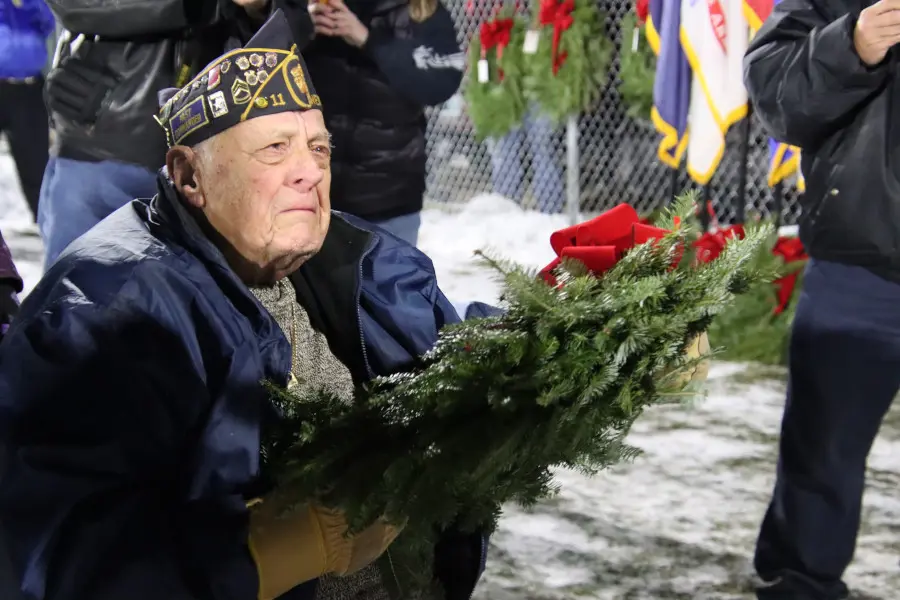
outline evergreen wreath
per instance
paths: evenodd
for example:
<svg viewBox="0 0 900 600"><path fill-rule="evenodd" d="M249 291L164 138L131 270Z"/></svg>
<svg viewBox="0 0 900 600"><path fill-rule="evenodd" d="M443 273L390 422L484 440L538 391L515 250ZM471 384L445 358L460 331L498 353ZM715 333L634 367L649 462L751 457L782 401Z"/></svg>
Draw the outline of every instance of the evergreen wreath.
<svg viewBox="0 0 900 600"><path fill-rule="evenodd" d="M645 35L646 27L643 25L639 26L635 12L630 12L622 21L622 39L620 52L619 85L618 89L623 102L627 107L627 114L633 118L640 118L649 120L654 102L653 91L655 81L656 57ZM630 34L637 36L637 50L632 43L634 39Z"/></svg>
<svg viewBox="0 0 900 600"><path fill-rule="evenodd" d="M527 99L538 106L541 113L557 124L589 108L601 94L608 78L612 46L604 25L605 15L597 8L595 0L541 0L533 28L538 35L538 43L532 54L526 56L524 88Z"/></svg>
<svg viewBox="0 0 900 600"><path fill-rule="evenodd" d="M510 8L502 9L492 20L482 24L479 34L472 37L468 51L468 76L464 91L468 114L471 120L478 140L501 137L521 124L526 110L526 103L522 88L523 70L522 44L525 30L524 23ZM479 76L486 68L487 80L482 80ZM484 66L480 69L479 64L483 60Z"/></svg>
<svg viewBox="0 0 900 600"><path fill-rule="evenodd" d="M588 223L555 233L550 240L560 258L538 274L498 259L483 258L503 278L503 316L465 321L442 328L436 345L412 371L378 379L357 390L355 402L346 402L323 391L269 387L282 418L262 439L262 472L301 504L312 500L344 511L354 532L382 517L407 526L390 550L384 579L395 598L442 597L432 586L432 551L438 531L452 525L463 531L493 530L505 502L532 505L554 493L553 468L566 467L593 473L635 456L639 452L625 443L626 434L646 407L693 397L699 392L691 374L707 357L689 359L684 352L736 298L774 275L754 260L770 235L771 226L750 227L742 239L732 239L715 259L700 263L691 249L698 231L688 220L694 199L683 197L652 226L639 223L637 213L625 204Z"/></svg>

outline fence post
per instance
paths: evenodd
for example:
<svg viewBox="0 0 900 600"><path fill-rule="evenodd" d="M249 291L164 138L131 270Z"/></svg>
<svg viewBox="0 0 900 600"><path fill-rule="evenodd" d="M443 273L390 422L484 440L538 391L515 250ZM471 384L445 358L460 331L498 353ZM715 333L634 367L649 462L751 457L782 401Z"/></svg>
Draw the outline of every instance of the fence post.
<svg viewBox="0 0 900 600"><path fill-rule="evenodd" d="M578 119L577 114L567 117L566 126L566 156L567 160L566 175L566 203L568 220L572 226L579 222L580 202L580 185L578 135Z"/></svg>

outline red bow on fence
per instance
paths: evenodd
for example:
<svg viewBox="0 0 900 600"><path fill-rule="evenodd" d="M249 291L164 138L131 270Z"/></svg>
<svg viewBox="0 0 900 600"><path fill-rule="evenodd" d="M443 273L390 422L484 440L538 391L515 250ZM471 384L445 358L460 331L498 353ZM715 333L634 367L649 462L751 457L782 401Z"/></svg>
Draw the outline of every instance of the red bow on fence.
<svg viewBox="0 0 900 600"><path fill-rule="evenodd" d="M646 21L649 14L649 0L637 0L635 10L638 25L644 25Z"/></svg>
<svg viewBox="0 0 900 600"><path fill-rule="evenodd" d="M783 258L785 264L806 260L808 256L799 238L793 237L782 237L778 239L773 248L773 254L780 256ZM799 270L780 278L774 282L778 304L774 310L775 314L780 314L786 309L793 295L796 284L799 274Z"/></svg>
<svg viewBox="0 0 900 600"><path fill-rule="evenodd" d="M541 0L539 15L539 22L543 25L553 25L553 34L551 52L553 75L557 74L567 57L567 52L559 53L559 46L562 32L570 28L574 21L571 14L575 8L574 0Z"/></svg>
<svg viewBox="0 0 900 600"><path fill-rule="evenodd" d="M503 19L496 19L483 23L480 30L480 41L483 56L487 51L496 47L498 60L502 58L502 54L505 47L509 44L512 30L514 23L512 18L505 18Z"/></svg>
<svg viewBox="0 0 900 600"><path fill-rule="evenodd" d="M550 238L550 244L558 257L540 271L540 276L549 284L554 285L558 283L552 272L564 259L574 259L583 263L589 271L597 275L604 273L615 265L630 248L654 239L658 239L669 233L667 230L642 223L635 209L626 204L621 204L589 221L554 232Z"/></svg>

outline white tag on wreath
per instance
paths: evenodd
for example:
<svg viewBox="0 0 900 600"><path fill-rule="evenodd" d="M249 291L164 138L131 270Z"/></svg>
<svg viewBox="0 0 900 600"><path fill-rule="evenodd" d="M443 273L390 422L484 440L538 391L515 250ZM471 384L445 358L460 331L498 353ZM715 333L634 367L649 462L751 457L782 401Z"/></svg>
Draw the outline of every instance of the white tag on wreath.
<svg viewBox="0 0 900 600"><path fill-rule="evenodd" d="M477 79L479 83L487 83L489 80L489 67L487 59L479 59L477 67Z"/></svg>
<svg viewBox="0 0 900 600"><path fill-rule="evenodd" d="M531 29L526 32L524 41L523 50L524 54L534 55L538 49L540 39L540 35L538 31L533 29Z"/></svg>

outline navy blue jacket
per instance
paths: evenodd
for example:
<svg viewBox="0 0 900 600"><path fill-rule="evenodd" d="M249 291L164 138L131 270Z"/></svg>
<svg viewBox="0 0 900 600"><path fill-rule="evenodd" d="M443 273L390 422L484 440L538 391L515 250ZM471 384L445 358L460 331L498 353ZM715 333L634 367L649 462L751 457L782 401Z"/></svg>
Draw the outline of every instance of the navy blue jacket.
<svg viewBox="0 0 900 600"><path fill-rule="evenodd" d="M259 432L268 419L277 418L259 382L266 379L284 383L289 375L290 345L276 323L237 277L161 177L160 192L152 201L135 201L117 211L68 248L25 301L0 349L0 432L5 456L0 483L0 521L4 522L12 561L26 598L45 600L254 600L259 581L247 547L247 499L259 494ZM336 352L358 380L408 367L435 342L440 327L459 318L437 286L431 261L412 247L366 224L336 214L322 251L291 278L315 326L322 328ZM436 571L469 581L451 596L467 598L484 565L484 539L449 535L450 543L437 549ZM462 557L468 564L445 564Z"/></svg>
<svg viewBox="0 0 900 600"><path fill-rule="evenodd" d="M52 13L43 0L0 0L0 79L22 79L40 75L47 62L47 41L50 34L55 30L55 21Z"/></svg>

